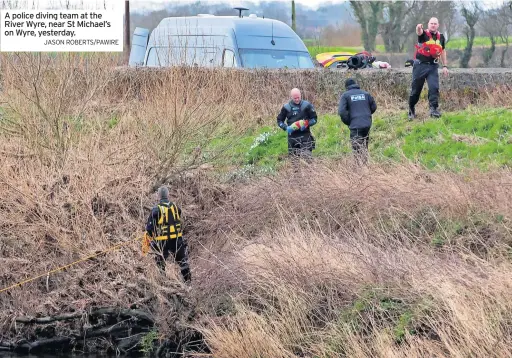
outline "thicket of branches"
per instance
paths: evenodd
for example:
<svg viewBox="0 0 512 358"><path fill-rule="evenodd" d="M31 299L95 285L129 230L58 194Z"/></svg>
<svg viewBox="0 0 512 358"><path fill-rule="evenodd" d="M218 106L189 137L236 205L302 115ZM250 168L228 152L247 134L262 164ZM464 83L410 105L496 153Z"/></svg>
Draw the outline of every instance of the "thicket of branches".
<svg viewBox="0 0 512 358"><path fill-rule="evenodd" d="M401 52L411 47L415 42L415 28L418 23L426 23L430 18L434 16L438 18L441 25L441 31L447 34L448 41L456 30L456 22L457 10L456 3L452 1L414 1L370 1L366 2L354 1L350 1L354 15L360 24L362 29L362 40L365 50L370 51L375 51L376 39L378 35L382 36L386 52Z"/></svg>
<svg viewBox="0 0 512 358"><path fill-rule="evenodd" d="M383 41L386 52L396 53L414 50L413 46L417 40L415 28L418 23L422 23L426 29L428 21L432 16L438 18L440 25L440 31L446 35L447 44L455 36L462 36L467 40L460 57L459 67L468 68L473 54L474 42L477 35L489 37L491 45L486 51L483 58L483 66L491 66L491 60L497 48L497 41L501 42L499 60L495 65L506 67L505 61L512 32L512 10L507 2L501 6L485 10L479 2L433 1L411 1L387 2L373 1L364 2L356 1L350 2L354 16L360 24L362 43L366 51L376 51L376 39L380 35Z"/></svg>

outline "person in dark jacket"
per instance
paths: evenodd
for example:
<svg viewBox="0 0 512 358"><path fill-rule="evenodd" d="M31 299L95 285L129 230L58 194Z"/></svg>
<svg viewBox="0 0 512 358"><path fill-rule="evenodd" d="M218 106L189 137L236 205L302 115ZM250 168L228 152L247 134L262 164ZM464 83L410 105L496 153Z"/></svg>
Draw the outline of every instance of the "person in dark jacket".
<svg viewBox="0 0 512 358"><path fill-rule="evenodd" d="M309 102L301 98L301 93L299 89L295 88L290 91L291 100L283 106L277 118L277 123L279 127L288 133L288 154L293 157L304 156L310 158L315 147L315 140L309 128L317 123L317 114L313 105Z"/></svg>
<svg viewBox="0 0 512 358"><path fill-rule="evenodd" d="M376 103L372 95L368 92L360 89L360 87L354 79L348 78L345 83L346 91L341 95L339 103L338 112L343 123L349 127L352 147L357 159L362 161L365 165L367 162L367 154L369 139L369 135L372 124L372 116L375 112L377 108Z"/></svg>
<svg viewBox="0 0 512 358"><path fill-rule="evenodd" d="M156 253L156 263L161 270L165 273L165 262L171 252L180 268L182 276L187 283L191 283L191 274L188 261L188 246L182 235L181 218L181 208L169 200L169 191L167 187L163 186L158 189L159 202L152 209L146 223L146 233L151 239L151 247Z"/></svg>
<svg viewBox="0 0 512 358"><path fill-rule="evenodd" d="M448 76L447 56L445 46L445 36L438 31L439 26L439 22L437 18L433 17L429 20L428 29L423 30L423 24L418 24L416 28L416 32L418 36L418 42L415 57L413 64L411 90L409 98L409 106L408 117L410 121L416 118L415 107L419 100L425 81L427 82L428 88L428 99L431 117L438 118L442 116L438 109L439 103L439 76L438 72L439 64L439 59L441 59L443 66L443 75Z"/></svg>

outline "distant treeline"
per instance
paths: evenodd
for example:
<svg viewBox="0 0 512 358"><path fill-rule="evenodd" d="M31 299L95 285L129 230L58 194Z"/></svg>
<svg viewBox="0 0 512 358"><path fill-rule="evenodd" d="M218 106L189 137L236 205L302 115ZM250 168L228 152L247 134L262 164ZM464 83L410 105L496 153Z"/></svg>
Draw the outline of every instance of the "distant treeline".
<svg viewBox="0 0 512 358"><path fill-rule="evenodd" d="M318 37L321 29L329 25L337 27L347 25L358 25L355 19L351 14L351 10L348 2L339 4L327 4L322 6L317 10L296 3L296 13L297 33L303 38L313 38ZM162 18L169 16L183 16L196 15L202 13L207 13L217 15L237 15L238 11L233 9L230 3L218 4L209 4L205 1L198 1L191 4L176 4L170 3L162 9L145 13L131 12L131 29L137 26L152 29L159 23ZM250 9L242 14L248 15L253 13L260 17L276 19L284 22L291 26L291 2L264 1L259 4L245 1L241 1L238 6L244 7Z"/></svg>

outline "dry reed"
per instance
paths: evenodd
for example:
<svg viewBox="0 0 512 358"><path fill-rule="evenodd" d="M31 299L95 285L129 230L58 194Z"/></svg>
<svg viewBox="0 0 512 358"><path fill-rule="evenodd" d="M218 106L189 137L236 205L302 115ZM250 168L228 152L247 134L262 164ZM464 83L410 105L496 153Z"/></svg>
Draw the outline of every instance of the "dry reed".
<svg viewBox="0 0 512 358"><path fill-rule="evenodd" d="M159 276L150 256L142 258L136 243L0 295L0 341L31 336L30 328L13 326L13 318L20 315L47 315L105 305L128 306L137 302L158 317L158 330L163 336L176 331L178 323L201 330L215 357L369 356L509 356L512 341L511 266L510 258L512 205L510 170L456 174L428 172L411 164L373 164L366 170L357 170L347 161L314 164L295 174L284 171L276 177L230 186L217 182L200 168L224 151L204 153L204 148L225 131L232 131L235 145L239 128L260 126L282 101L293 82L321 103L332 102L334 82L321 92L313 74L280 77L280 73L243 74L236 71L200 71L184 68L126 78L114 69L108 58L90 59L87 65L74 56L50 60L40 55L3 58L2 93L0 177L1 199L0 283L2 287L134 238L143 231L147 212L155 201L154 188L162 183L170 184L172 198L184 208L185 231L190 243L194 285L181 308L174 299L182 290L176 270L168 269L166 278ZM191 310L202 313L190 322ZM72 328L57 324L58 333Z"/></svg>

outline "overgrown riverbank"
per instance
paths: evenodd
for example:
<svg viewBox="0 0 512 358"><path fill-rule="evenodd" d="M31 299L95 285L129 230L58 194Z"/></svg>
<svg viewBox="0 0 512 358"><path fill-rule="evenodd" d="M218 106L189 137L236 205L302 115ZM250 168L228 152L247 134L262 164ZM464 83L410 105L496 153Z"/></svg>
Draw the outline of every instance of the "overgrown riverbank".
<svg viewBox="0 0 512 358"><path fill-rule="evenodd" d="M442 119L406 122L399 96L386 96L397 89L384 82L374 87L379 107L372 138L370 167L363 169L353 167L346 134L334 111L339 84L324 86L315 77L294 77L263 71L259 82L243 82L252 76L226 71L196 72L193 68L170 71L154 82L111 82L116 73L102 56L89 59L86 66L66 58L50 59L27 55L3 73L0 131L0 228L0 289L41 274L41 278L0 293L0 347L37 352L34 342L54 353L63 349L88 352L199 356L199 352L217 357L277 357L474 356L499 357L511 354L512 233L511 120L510 111L481 88L476 98L456 97L467 90L446 93L462 107L445 113ZM175 267L169 265L165 277L160 275L151 256L142 256L139 238L150 208L155 203L154 189L163 183L169 185L173 199L183 208L184 229L191 251L193 287L187 292ZM273 132L276 113L295 82L323 111L314 132L319 144L314 163L293 174L287 162L283 132ZM120 242L127 244L48 276L44 273L89 255L104 252ZM504 91L509 84L499 81L494 91ZM467 106L472 100L482 108Z"/></svg>

